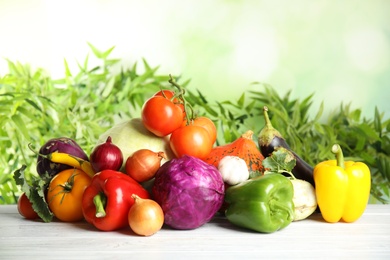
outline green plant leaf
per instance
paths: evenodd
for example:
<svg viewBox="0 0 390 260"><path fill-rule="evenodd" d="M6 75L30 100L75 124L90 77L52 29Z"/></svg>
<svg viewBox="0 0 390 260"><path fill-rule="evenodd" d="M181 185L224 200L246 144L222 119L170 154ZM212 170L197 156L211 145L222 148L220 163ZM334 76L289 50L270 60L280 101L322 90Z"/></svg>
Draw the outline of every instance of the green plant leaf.
<svg viewBox="0 0 390 260"><path fill-rule="evenodd" d="M25 138L27 141L29 138L29 133L28 129L27 129L25 124L22 119L18 114L13 114L11 118L15 126L16 130L22 134Z"/></svg>
<svg viewBox="0 0 390 260"><path fill-rule="evenodd" d="M44 222L51 222L53 218L53 214L50 210L45 200L45 193L44 191L46 186L50 181L50 179L47 175L46 178L42 178L32 176L32 182L30 185L27 181L25 174L26 166L24 165L14 172L14 179L16 184L21 186L21 189L26 195L32 204L34 210L40 217Z"/></svg>
<svg viewBox="0 0 390 260"><path fill-rule="evenodd" d="M264 174L277 173L289 173L293 178L292 170L295 166L296 164L296 160L293 154L288 150L282 147L279 147L273 151L271 155L265 158L262 162L263 167L266 169Z"/></svg>
<svg viewBox="0 0 390 260"><path fill-rule="evenodd" d="M115 83L115 78L113 77L111 77L108 81L104 88L104 89L101 95L103 99L104 98L107 98L111 93L114 87Z"/></svg>

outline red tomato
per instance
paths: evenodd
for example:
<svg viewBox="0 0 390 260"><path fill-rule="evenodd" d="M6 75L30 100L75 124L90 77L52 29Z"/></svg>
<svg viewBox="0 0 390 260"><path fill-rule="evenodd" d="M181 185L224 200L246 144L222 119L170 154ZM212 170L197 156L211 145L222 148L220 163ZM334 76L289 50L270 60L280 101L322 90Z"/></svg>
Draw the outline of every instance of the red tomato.
<svg viewBox="0 0 390 260"><path fill-rule="evenodd" d="M35 212L32 206L32 204L24 192L18 199L17 208L20 215L27 219L35 219L39 218L38 214Z"/></svg>
<svg viewBox="0 0 390 260"><path fill-rule="evenodd" d="M167 99L171 99L175 94L176 93L172 90L161 90L157 92L153 95L156 96L165 96ZM177 99L174 100L177 101Z"/></svg>
<svg viewBox="0 0 390 260"><path fill-rule="evenodd" d="M183 119L185 116L185 109L183 103L177 98L171 99L174 97L175 93L176 92L172 90L168 90L164 89L166 90L162 90L155 93L154 96L162 96L172 101L173 103L181 108L183 112Z"/></svg>
<svg viewBox="0 0 390 260"><path fill-rule="evenodd" d="M210 119L206 117L197 117L197 118L193 120L193 124L196 125L204 127L207 131L209 133L212 144L214 144L217 138L217 130L215 125L213 121Z"/></svg>
<svg viewBox="0 0 390 260"><path fill-rule="evenodd" d="M175 155L179 158L184 155L188 155L202 159L206 158L210 152L212 148L213 143L211 142L209 134L205 128L197 125L192 124L176 129L172 134L170 138L170 146Z"/></svg>
<svg viewBox="0 0 390 260"><path fill-rule="evenodd" d="M162 137L167 135L171 133L175 130L180 127L183 121L183 111L179 105L175 105L172 101L162 96L152 96L143 105L141 114L143 123L146 129L158 136Z"/></svg>

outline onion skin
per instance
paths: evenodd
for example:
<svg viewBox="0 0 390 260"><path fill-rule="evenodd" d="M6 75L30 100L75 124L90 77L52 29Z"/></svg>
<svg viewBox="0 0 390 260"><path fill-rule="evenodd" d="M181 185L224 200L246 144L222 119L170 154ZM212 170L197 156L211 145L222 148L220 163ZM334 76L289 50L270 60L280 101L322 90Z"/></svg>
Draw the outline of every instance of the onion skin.
<svg viewBox="0 0 390 260"><path fill-rule="evenodd" d="M144 182L152 179L155 175L158 169L160 168L162 159L166 159L165 152L154 152L148 149L141 149L137 151L126 160L125 169L127 174L134 179L139 182Z"/></svg>
<svg viewBox="0 0 390 260"><path fill-rule="evenodd" d="M119 147L112 143L111 137L109 135L105 142L95 147L90 156L90 162L95 172L99 172L105 170L109 170L118 171L122 167L123 161L123 155Z"/></svg>
<svg viewBox="0 0 390 260"><path fill-rule="evenodd" d="M164 223L164 214L162 209L158 203L153 200L149 199L143 199L138 196L134 194L132 196L134 200L134 204L130 209L128 215L128 220L130 228L138 235L145 236L150 236L154 234L159 231L162 227Z"/></svg>

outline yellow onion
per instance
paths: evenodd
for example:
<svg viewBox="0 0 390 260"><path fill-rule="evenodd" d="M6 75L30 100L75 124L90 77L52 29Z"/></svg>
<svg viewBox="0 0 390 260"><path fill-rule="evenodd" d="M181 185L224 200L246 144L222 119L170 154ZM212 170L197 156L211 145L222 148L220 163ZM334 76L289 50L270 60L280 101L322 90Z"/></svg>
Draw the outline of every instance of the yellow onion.
<svg viewBox="0 0 390 260"><path fill-rule="evenodd" d="M165 153L161 151L159 152L155 152L151 150L147 149L140 149L135 152L127 158L125 166L126 173L135 180L139 182L144 182L152 179L155 175L158 169L160 168L162 159L166 159Z"/></svg>
<svg viewBox="0 0 390 260"><path fill-rule="evenodd" d="M144 236L150 236L154 234L159 231L162 227L164 222L164 214L162 209L158 203L151 199L143 199L138 196L134 194L132 196L135 202L130 209L128 215L128 219L129 225L133 232L139 235Z"/></svg>

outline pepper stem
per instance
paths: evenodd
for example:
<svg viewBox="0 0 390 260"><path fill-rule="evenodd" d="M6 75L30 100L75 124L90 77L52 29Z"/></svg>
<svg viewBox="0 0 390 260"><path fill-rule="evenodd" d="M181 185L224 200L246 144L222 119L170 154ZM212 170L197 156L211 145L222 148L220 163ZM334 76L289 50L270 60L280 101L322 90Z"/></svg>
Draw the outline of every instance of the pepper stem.
<svg viewBox="0 0 390 260"><path fill-rule="evenodd" d="M104 193L102 192L101 192L94 196L93 201L94 204L96 208L96 212L95 216L98 218L101 218L106 216L105 208L106 202L107 204L107 199Z"/></svg>
<svg viewBox="0 0 390 260"><path fill-rule="evenodd" d="M344 158L342 150L339 144L334 144L332 147L332 154L333 152L336 156L337 166L338 166L344 169L345 167L344 162Z"/></svg>

